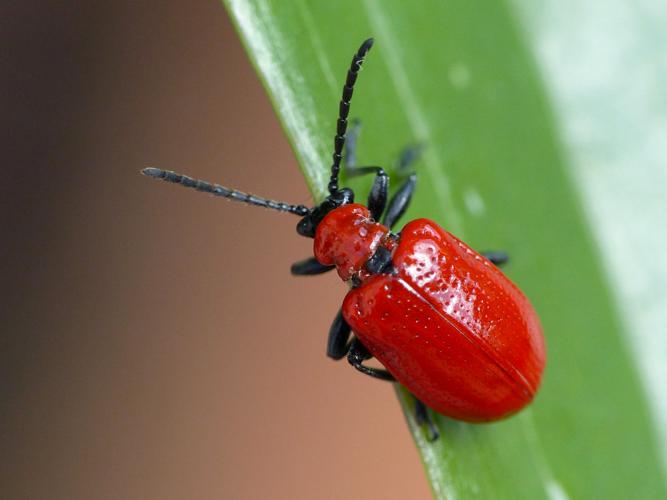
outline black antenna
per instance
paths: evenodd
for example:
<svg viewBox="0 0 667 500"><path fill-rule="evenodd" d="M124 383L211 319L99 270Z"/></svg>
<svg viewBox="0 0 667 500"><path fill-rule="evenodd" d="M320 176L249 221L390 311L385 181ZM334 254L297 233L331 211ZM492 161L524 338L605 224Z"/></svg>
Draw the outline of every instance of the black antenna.
<svg viewBox="0 0 667 500"><path fill-rule="evenodd" d="M302 205L293 205L260 197L201 180L191 178L182 174L157 168L146 168L141 171L144 175L195 189L199 191L208 193L232 200L279 211L292 213L303 217L310 212L308 208Z"/></svg>
<svg viewBox="0 0 667 500"><path fill-rule="evenodd" d="M373 45L373 39L369 37L360 47L358 51L353 57L344 87L339 109L339 117L337 123L337 132L334 141L333 163L331 169L331 175L328 187L329 193L333 194L337 193L339 189L338 182L342 152L345 142L345 136L347 128L347 119L350 108L350 102L353 94L353 90L357 77L365 56Z"/></svg>

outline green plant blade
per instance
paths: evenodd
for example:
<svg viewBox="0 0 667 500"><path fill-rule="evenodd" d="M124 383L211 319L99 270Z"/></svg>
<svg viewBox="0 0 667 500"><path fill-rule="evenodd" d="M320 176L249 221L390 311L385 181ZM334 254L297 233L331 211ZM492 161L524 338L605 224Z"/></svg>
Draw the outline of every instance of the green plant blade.
<svg viewBox="0 0 667 500"><path fill-rule="evenodd" d="M667 464L667 400L664 396L664 388L667 384L667 337L663 334L667 328L667 260L655 257L655 250L667 247L667 232L661 230L667 208L665 189L667 185L667 151L665 137L667 126L667 108L664 104L667 74L664 70L664 47L667 40L667 4L646 0L627 2L620 0L594 0L582 3L571 0L514 0L545 77L545 83L554 102L569 155L569 166L591 223L590 227L603 250L600 255L605 264L620 313L626 326L625 330L638 362L637 367L645 383L661 439L663 467Z"/></svg>
<svg viewBox="0 0 667 500"><path fill-rule="evenodd" d="M518 25L522 13L520 3L489 2L482 5L462 0L413 2L377 0L327 2L250 0L224 0L266 86L316 199L325 194L341 85L352 54L366 37L373 35L377 40L360 77L350 115L364 120L358 155L361 164L392 166L403 145L419 143L426 148L418 168L419 190L406 218L430 217L477 249L506 249L513 258L506 271L531 298L542 319L548 346L548 365L542 389L532 407L512 418L495 424L471 425L436 416L443 437L432 445L411 417L411 400L401 388L398 393L436 498L661 498L667 495L649 407L612 293L579 200L582 192L570 178L569 156L559 143L559 131L529 41ZM351 183L363 193L368 181Z"/></svg>

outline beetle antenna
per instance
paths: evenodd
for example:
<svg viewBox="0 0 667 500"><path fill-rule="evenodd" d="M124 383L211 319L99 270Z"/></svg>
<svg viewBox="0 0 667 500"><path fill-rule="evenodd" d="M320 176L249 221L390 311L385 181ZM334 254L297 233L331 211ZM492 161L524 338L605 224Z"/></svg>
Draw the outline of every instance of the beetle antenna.
<svg viewBox="0 0 667 500"><path fill-rule="evenodd" d="M373 38L368 38L360 47L357 52L353 57L351 64L343 90L339 108L339 116L337 122L337 129L334 141L333 163L331 169L331 175L328 190L330 194L334 194L339 191L338 180L342 155L342 151L344 146L347 127L347 118L349 113L351 100L355 83L365 57L373 44Z"/></svg>
<svg viewBox="0 0 667 500"><path fill-rule="evenodd" d="M264 198L225 187L220 185L197 179L192 178L175 172L152 167L143 169L141 173L147 176L188 187L217 196L240 202L284 212L292 213L303 217L311 211L306 207L302 205L293 205Z"/></svg>

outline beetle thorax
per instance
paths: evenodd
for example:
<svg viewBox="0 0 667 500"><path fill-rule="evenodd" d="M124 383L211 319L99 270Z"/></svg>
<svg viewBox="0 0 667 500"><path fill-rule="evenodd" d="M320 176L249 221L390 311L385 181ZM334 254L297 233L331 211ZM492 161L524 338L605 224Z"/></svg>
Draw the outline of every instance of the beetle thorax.
<svg viewBox="0 0 667 500"><path fill-rule="evenodd" d="M373 254L377 248L386 238L389 233L389 229L371 219L370 212L365 206L358 204L348 204L332 210L320 223L317 228L314 244L314 255L319 262L324 265L336 265L339 276L344 280L348 280L363 271L364 265Z"/></svg>

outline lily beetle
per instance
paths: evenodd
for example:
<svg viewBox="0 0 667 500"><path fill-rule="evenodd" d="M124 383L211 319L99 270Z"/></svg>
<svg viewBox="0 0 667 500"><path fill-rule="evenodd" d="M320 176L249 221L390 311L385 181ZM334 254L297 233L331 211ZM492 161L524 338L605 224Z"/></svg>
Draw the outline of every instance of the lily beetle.
<svg viewBox="0 0 667 500"><path fill-rule="evenodd" d="M358 124L347 130L351 99L359 71L374 39L367 39L353 57L343 89L339 109L328 195L320 204L312 208L275 201L157 168L146 168L142 172L146 175L240 202L294 214L300 217L296 230L299 235L314 239L314 256L294 264L290 271L295 275L317 275L334 269L351 287L329 331L326 354L335 360L346 358L353 367L369 376L402 384L415 396L415 416L418 423L427 425L430 440L438 439L438 431L429 415L427 407L445 416L469 422L489 422L509 416L529 404L538 390L545 364L545 348L542 331L537 314L526 297L497 267L508 259L503 252L479 253L428 219L418 219L407 223L398 233L392 230L407 208L416 186L416 175L408 175L392 198L388 200L389 175L377 166L358 167L354 164ZM353 190L338 186L341 161L348 176L375 174L366 206L355 202ZM407 148L401 157L399 166L404 172L418 153L418 148ZM374 356L385 368L370 367L365 363Z"/></svg>

